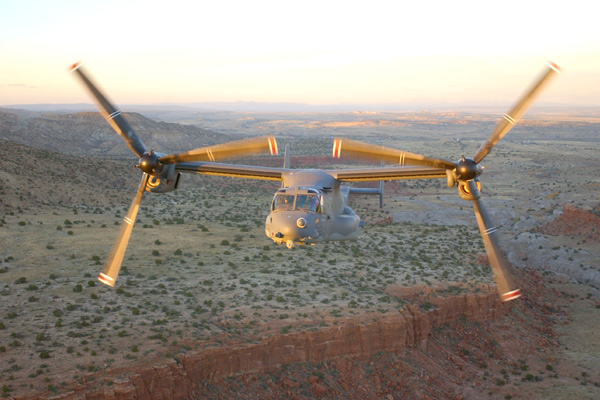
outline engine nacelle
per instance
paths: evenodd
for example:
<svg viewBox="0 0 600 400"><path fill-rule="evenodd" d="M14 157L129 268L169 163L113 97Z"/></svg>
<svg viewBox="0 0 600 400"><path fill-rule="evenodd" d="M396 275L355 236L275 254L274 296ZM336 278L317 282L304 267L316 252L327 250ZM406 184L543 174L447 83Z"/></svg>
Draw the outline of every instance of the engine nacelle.
<svg viewBox="0 0 600 400"><path fill-rule="evenodd" d="M155 176L150 176L146 188L147 192L158 193L164 193L176 190L178 187L181 173L175 171L175 164L163 165L161 173Z"/></svg>

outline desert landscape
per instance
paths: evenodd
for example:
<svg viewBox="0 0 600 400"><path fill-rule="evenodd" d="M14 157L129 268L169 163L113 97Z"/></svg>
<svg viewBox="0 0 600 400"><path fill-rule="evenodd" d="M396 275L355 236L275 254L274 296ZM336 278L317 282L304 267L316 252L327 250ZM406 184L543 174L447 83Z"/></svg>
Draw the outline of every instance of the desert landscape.
<svg viewBox="0 0 600 400"><path fill-rule="evenodd" d="M524 293L517 301L500 303L471 206L442 180L386 181L383 209L375 196L351 195L351 206L365 223L359 240L286 249L264 236L264 221L279 183L185 174L176 192L144 196L117 285L111 289L96 281L140 180L135 158L99 114L90 112L42 112L0 109L0 384L3 398L30 399L344 398L367 399L475 399L600 398L600 211L598 162L600 113L591 109L533 111L486 157L482 196L500 232L504 250ZM149 148L168 153L269 133L278 139L280 151L289 144L292 168L343 168L358 164L332 159L330 154L334 136L341 136L450 160L473 155L492 130L502 110L434 110L426 112L261 113L157 108L125 116ZM284 157L256 156L238 162L281 167Z"/></svg>

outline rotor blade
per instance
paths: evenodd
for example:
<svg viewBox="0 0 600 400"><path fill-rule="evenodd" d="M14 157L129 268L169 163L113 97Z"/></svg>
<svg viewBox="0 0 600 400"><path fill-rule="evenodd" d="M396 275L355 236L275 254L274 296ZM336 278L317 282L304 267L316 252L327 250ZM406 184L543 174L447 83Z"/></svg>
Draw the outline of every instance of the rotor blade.
<svg viewBox="0 0 600 400"><path fill-rule="evenodd" d="M140 158L146 151L146 147L139 137L135 133L121 114L121 112L114 107L100 91L87 75L80 63L75 63L70 70L76 74L91 93L96 101L101 114L111 126L125 141L130 149Z"/></svg>
<svg viewBox="0 0 600 400"><path fill-rule="evenodd" d="M148 183L149 175L144 173L134 198L124 219L119 236L114 244L110 255L106 262L105 267L98 277L99 281L109 286L113 287L116 281L132 231L135 222L142 196Z"/></svg>
<svg viewBox="0 0 600 400"><path fill-rule="evenodd" d="M509 113L503 115L503 119L498 123L495 129L485 144L481 146L473 158L476 163L479 163L492 149L497 143L501 139L507 134L529 108L535 98L541 91L554 75L560 73L560 68L554 62L548 62L547 68L539 78L515 105Z"/></svg>
<svg viewBox="0 0 600 400"><path fill-rule="evenodd" d="M342 138L334 138L333 158L341 158L342 154L347 157L375 161L381 161L396 164L400 166L409 165L415 165L428 166L438 168L455 169L456 165L451 162L439 159L430 158L417 154L406 152L383 146L375 145L359 141Z"/></svg>
<svg viewBox="0 0 600 400"><path fill-rule="evenodd" d="M493 224L482 203L480 202L475 180L468 181L470 192L478 195L472 200L477 221L497 288L498 294L503 302L509 301L517 298L521 296L521 290L515 286L514 280L510 271L510 266L503 254L498 243L497 236L497 229Z"/></svg>
<svg viewBox="0 0 600 400"><path fill-rule="evenodd" d="M273 137L262 136L253 138L230 142L209 147L200 148L183 153L167 155L159 158L159 161L164 164L169 164L194 161L208 161L213 162L221 160L254 154L261 153L268 151L273 155L278 155L276 139Z"/></svg>

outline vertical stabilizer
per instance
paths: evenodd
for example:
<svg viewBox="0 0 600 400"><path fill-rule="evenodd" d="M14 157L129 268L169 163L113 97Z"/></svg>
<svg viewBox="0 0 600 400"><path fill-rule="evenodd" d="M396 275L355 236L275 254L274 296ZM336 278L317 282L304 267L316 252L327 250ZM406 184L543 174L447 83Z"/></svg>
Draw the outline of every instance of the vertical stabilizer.
<svg viewBox="0 0 600 400"><path fill-rule="evenodd" d="M285 169L289 169L290 167L290 158L289 145L286 144L285 146L284 153L284 161L283 168ZM285 183L283 181L281 187L283 188L285 187Z"/></svg>
<svg viewBox="0 0 600 400"><path fill-rule="evenodd" d="M283 168L288 169L290 168L290 154L288 150L289 150L289 145L286 144L284 152L284 161Z"/></svg>

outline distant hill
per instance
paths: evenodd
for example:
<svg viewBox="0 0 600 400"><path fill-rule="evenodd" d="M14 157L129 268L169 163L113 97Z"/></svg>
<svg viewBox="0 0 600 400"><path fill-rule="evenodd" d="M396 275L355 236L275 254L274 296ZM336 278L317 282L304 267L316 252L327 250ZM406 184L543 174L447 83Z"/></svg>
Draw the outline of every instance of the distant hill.
<svg viewBox="0 0 600 400"><path fill-rule="evenodd" d="M73 114L35 113L25 111L17 112L8 112L0 110L0 139L5 139L40 149L48 150L68 154L92 154L118 157L125 156L130 157L132 154L123 141L97 112L82 112ZM141 138L148 148L167 153L186 150L215 144L239 138L217 133L192 126L161 122L157 122L136 113L126 114L127 120L133 129Z"/></svg>
<svg viewBox="0 0 600 400"><path fill-rule="evenodd" d="M34 208L41 205L58 206L71 206L79 204L102 207L113 205L128 205L139 181L139 171L133 171L138 159L98 112L83 112L72 114L43 113L31 111L3 109L0 113L0 210L11 211ZM149 149L167 153L179 152L240 139L242 135L222 134L192 126L155 121L136 113L125 114L127 120Z"/></svg>
<svg viewBox="0 0 600 400"><path fill-rule="evenodd" d="M183 113L206 112L216 112L223 111L227 112L270 113L340 113L370 111L375 112L417 112L428 111L444 113L451 112L501 115L509 110L511 104L491 102L475 104L441 103L410 103L349 103L331 104L311 104L295 102L268 102L246 101L226 102L163 103L147 104L128 104L121 107L124 112L174 112ZM577 116L600 117L600 108L596 106L586 106L570 104L542 103L534 104L528 115L537 114L557 114ZM71 113L94 111L98 110L95 105L88 103L56 104L34 104L5 105L0 107L0 111L15 110L34 112Z"/></svg>
<svg viewBox="0 0 600 400"><path fill-rule="evenodd" d="M0 210L16 212L20 208L26 210L42 205L55 206L71 206L79 204L102 207L112 205L127 205L131 200L129 194L134 192L139 178L139 172L133 171L134 162L106 159L97 157L70 155L36 148L0 138Z"/></svg>
<svg viewBox="0 0 600 400"><path fill-rule="evenodd" d="M398 104L360 104L348 103L342 104L320 105L292 102L266 102L244 101L235 101L233 102L211 102L177 103L136 104L123 106L122 110L141 112L148 111L169 111L173 112L180 111L192 112L197 111L258 112L273 112L296 113L314 112L318 113L327 112L348 112L364 110L392 110L399 111L431 108L431 106ZM25 104L2 106L6 109L60 113L70 112L95 111L96 107L92 104L82 103L72 104Z"/></svg>

